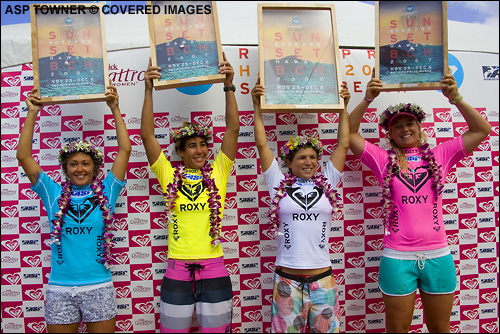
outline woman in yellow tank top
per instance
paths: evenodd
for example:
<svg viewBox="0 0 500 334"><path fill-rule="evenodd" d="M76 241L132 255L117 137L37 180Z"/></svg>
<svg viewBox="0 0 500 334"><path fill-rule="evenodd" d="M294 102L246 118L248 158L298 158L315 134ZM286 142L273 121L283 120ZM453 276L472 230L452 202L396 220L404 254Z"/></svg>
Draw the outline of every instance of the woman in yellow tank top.
<svg viewBox="0 0 500 334"><path fill-rule="evenodd" d="M220 151L212 164L207 163L209 143L212 138L212 129L208 126L185 122L181 127L171 131L170 135L175 144L175 149L184 162L176 167L171 164L154 135L153 91L153 79L160 79L159 67L151 65L151 59L145 75L145 93L141 123L141 135L150 167L157 177L164 194L169 219L168 258L167 270L162 282L160 309L160 332L189 332L195 308L201 332L227 332L231 330L232 307L232 285L223 260L223 252L220 242L220 225L223 214L227 180L235 160L239 127L238 111L233 83L234 71L224 54L224 61L219 64L219 73L226 75L224 86L226 105L226 128Z"/></svg>

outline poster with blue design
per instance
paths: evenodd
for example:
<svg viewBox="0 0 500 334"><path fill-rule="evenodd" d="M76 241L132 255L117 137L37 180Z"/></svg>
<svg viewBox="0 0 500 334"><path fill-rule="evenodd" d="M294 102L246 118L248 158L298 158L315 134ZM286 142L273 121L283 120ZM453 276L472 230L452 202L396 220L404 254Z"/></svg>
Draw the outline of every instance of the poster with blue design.
<svg viewBox="0 0 500 334"><path fill-rule="evenodd" d="M93 4L92 9L90 5L78 4L73 8L67 4L58 11L43 11L31 5L32 50L33 58L34 85L40 95L42 104L67 103L97 101L104 101L106 98L104 94L108 83L108 75L106 46L102 4Z"/></svg>
<svg viewBox="0 0 500 334"><path fill-rule="evenodd" d="M376 77L380 79L384 85L383 90L416 90L439 89L441 80L444 74L448 72L447 19L446 1L376 1L376 68Z"/></svg>
<svg viewBox="0 0 500 334"><path fill-rule="evenodd" d="M160 67L161 78L153 80L155 89L165 89L221 82L225 80L225 75L219 74L219 63L223 60L215 1L147 1L153 10L148 16L151 50L152 65Z"/></svg>
<svg viewBox="0 0 500 334"><path fill-rule="evenodd" d="M262 100L262 111L275 112L283 110L295 112L313 112L338 111L344 109L343 101L340 97L341 73L339 66L340 62L335 17L334 5L319 5L259 4L259 52L261 81L265 87L266 93Z"/></svg>

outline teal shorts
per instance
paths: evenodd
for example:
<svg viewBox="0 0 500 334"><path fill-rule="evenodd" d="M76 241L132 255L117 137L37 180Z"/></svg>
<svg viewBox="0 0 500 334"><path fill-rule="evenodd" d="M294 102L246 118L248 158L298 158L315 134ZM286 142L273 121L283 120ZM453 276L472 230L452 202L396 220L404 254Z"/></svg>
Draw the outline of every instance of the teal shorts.
<svg viewBox="0 0 500 334"><path fill-rule="evenodd" d="M454 293L457 283L456 269L452 255L448 252L448 254L443 256L433 258L419 257L414 255L415 259L401 259L390 257L382 256L380 265L379 276L379 287L384 294L391 296L403 296L410 295L418 289L429 294L449 294Z"/></svg>

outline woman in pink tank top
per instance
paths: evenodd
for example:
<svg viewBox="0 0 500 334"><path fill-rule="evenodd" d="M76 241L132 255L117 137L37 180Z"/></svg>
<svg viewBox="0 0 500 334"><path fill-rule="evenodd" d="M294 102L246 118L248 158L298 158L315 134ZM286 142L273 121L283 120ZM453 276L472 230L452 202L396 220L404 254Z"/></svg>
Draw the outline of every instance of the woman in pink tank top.
<svg viewBox="0 0 500 334"><path fill-rule="evenodd" d="M446 174L458 161L472 152L489 135L491 127L478 111L464 101L458 90L457 84L452 74L445 74L442 79L442 92L452 105L456 106L468 124L469 129L463 135L430 149L426 143L427 139L420 126L426 115L421 107L413 103L403 103L389 107L381 113L379 123L386 133L391 149L387 151L365 140L358 132L364 114L369 106L380 93L382 82L378 79L373 78L368 82L364 99L349 115L350 147L353 153L374 172L382 186L382 199L381 204L384 211L384 248L380 264L379 283L386 309L386 332L408 332L411 326L417 288L420 292L427 327L430 332L450 332L450 318L456 285L456 276L454 262L447 246L447 240L442 218L442 198L441 194Z"/></svg>

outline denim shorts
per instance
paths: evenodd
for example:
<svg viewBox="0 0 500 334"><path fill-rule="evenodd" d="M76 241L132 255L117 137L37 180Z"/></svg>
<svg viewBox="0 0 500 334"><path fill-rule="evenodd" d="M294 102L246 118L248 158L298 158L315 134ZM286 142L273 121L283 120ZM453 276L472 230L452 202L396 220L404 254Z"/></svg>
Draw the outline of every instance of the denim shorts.
<svg viewBox="0 0 500 334"><path fill-rule="evenodd" d="M453 258L448 249L444 249L427 251L411 252L404 252L385 249L381 259L379 274L379 287L384 294L391 296L403 296L410 295L418 289L429 294L450 294L455 291L457 284L457 278L455 266Z"/></svg>
<svg viewBox="0 0 500 334"><path fill-rule="evenodd" d="M111 281L106 283L88 286L80 286L70 287L49 285L46 293L45 306L45 317L46 323L50 325L79 323L81 321L86 322L96 322L109 320L113 318L117 315L117 307L114 287Z"/></svg>

